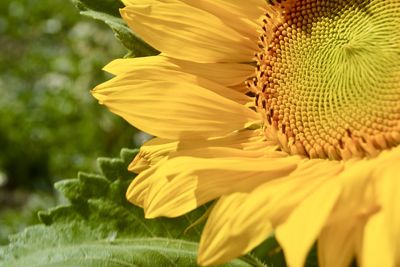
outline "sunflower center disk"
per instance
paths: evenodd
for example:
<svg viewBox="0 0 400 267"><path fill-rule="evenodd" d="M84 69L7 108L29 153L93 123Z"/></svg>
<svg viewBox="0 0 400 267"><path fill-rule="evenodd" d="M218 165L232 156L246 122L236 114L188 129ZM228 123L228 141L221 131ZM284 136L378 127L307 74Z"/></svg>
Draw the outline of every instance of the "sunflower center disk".
<svg viewBox="0 0 400 267"><path fill-rule="evenodd" d="M250 89L257 94L255 99L259 112L263 115L266 135L273 136L280 143L283 150L291 154L300 154L313 158L348 159L354 157L376 156L380 151L400 144L400 0L329 1L304 0L294 2L290 8L282 8L280 24L270 14L266 13L260 40L261 51L257 55L257 75L249 84Z"/></svg>

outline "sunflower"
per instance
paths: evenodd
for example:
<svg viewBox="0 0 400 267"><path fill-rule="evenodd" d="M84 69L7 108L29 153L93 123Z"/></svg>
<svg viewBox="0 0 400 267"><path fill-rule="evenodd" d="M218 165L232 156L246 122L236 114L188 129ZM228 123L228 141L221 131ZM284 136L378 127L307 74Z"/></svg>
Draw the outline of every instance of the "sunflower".
<svg viewBox="0 0 400 267"><path fill-rule="evenodd" d="M147 218L180 216L210 201L215 201L201 237L198 260L199 265L210 265L222 263L249 252L273 233L282 247L289 266L302 266L311 247L316 243L320 266L348 266L355 258L360 266L400 266L400 97L400 0L300 0L296 1L232 0L124 0L125 7L120 12L127 24L148 43L161 52L158 56L114 60L104 68L116 77L94 88L93 94L101 103L139 129L157 137L144 144L128 169L138 174L127 191L128 201L143 207Z"/></svg>

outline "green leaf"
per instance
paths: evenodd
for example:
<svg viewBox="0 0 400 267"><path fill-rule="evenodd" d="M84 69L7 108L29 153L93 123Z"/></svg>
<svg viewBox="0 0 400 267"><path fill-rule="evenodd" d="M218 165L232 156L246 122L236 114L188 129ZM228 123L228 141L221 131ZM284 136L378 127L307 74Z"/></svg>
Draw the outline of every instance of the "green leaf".
<svg viewBox="0 0 400 267"><path fill-rule="evenodd" d="M159 52L148 44L144 42L141 38L131 31L129 27L126 24L121 18L119 14L119 9L123 7L122 1L116 0L72 0L75 5L80 11L81 14L95 19L100 20L107 24L114 32L117 39L129 50L128 55L130 57L140 57L154 55L159 54Z"/></svg>
<svg viewBox="0 0 400 267"><path fill-rule="evenodd" d="M253 255L262 260L269 266L286 267L286 263L282 249L277 241L274 236L271 236L253 250L252 253Z"/></svg>
<svg viewBox="0 0 400 267"><path fill-rule="evenodd" d="M101 174L79 173L77 178L64 180L55 184L56 189L63 194L70 204L56 207L38 214L43 224L26 228L23 232L10 237L10 245L0 248L0 266L14 267L31 266L123 266L196 266L197 243L201 232L202 224L193 227L185 231L206 212L207 207L202 207L184 216L173 219L164 218L148 220L144 219L144 215L142 209L127 202L124 197L127 187L133 178L134 174L126 171L128 165L132 160L137 151L122 149L120 158L116 159L102 158L98 160ZM250 256L243 257L223 266L263 266L258 261Z"/></svg>
<svg viewBox="0 0 400 267"><path fill-rule="evenodd" d="M9 267L18 266L29 266L33 267L40 266L44 266L44 262L46 267L71 266L91 266L95 267L102 266L112 267L129 266L196 266L196 258L197 244L189 241L160 238L137 238L139 239L109 240L83 243L62 246L62 253L60 253L60 247L51 247L37 251L19 259L10 264ZM225 266L250 266L236 259L233 263Z"/></svg>
<svg viewBox="0 0 400 267"><path fill-rule="evenodd" d="M195 266L196 244L191 242L176 240L170 240L159 238L145 238L142 239L111 241L81 243L77 245L64 246L62 255L59 252L59 248L50 248L38 251L18 261L11 266L43 266L43 262L46 262L46 266L50 267L67 266L91 266L95 267L100 266L116 267L125 266ZM180 256L185 253L185 257Z"/></svg>
<svg viewBox="0 0 400 267"><path fill-rule="evenodd" d="M287 266L282 248L280 246L274 235L272 235L252 251L252 255L253 255L258 259L263 261L268 266L286 267ZM304 267L318 267L317 249L315 244L310 251L306 259Z"/></svg>

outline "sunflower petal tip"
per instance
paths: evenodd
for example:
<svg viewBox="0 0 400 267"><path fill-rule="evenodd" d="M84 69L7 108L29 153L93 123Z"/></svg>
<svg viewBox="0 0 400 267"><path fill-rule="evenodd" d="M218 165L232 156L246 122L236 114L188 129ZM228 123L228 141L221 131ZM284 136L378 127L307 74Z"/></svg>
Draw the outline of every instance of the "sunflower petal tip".
<svg viewBox="0 0 400 267"><path fill-rule="evenodd" d="M145 218L148 219L153 219L157 217L160 217L164 215L162 208L161 208L155 203L154 198L152 201L148 201L144 203L144 208ZM151 203L148 203L149 202Z"/></svg>
<svg viewBox="0 0 400 267"><path fill-rule="evenodd" d="M197 265L200 266L209 266L211 265L211 261L208 260L208 257L205 256L208 256L201 252L201 250L200 248L199 251L197 258Z"/></svg>
<svg viewBox="0 0 400 267"><path fill-rule="evenodd" d="M155 219L156 217L160 217L158 216L154 214L155 213L145 212L145 219Z"/></svg>
<svg viewBox="0 0 400 267"><path fill-rule="evenodd" d="M125 195L126 200L129 202L133 204L137 203L136 202L132 195L130 191L127 191Z"/></svg>
<svg viewBox="0 0 400 267"><path fill-rule="evenodd" d="M200 266L207 266L203 264L203 261L198 258L197 259L197 265Z"/></svg>
<svg viewBox="0 0 400 267"><path fill-rule="evenodd" d="M139 152L137 156L134 159L128 166L127 170L134 173L138 173L137 174L143 171L149 167L149 162L147 161L140 155L141 153Z"/></svg>
<svg viewBox="0 0 400 267"><path fill-rule="evenodd" d="M135 183L131 183L128 188L125 194L126 200L135 205L138 205L139 201L137 199L137 194L135 186L132 185Z"/></svg>
<svg viewBox="0 0 400 267"><path fill-rule="evenodd" d="M175 217L173 213L169 212L169 209L167 209L161 205L153 199L150 204L144 206L145 214L145 218L148 219L153 219L159 217Z"/></svg>
<svg viewBox="0 0 400 267"><path fill-rule="evenodd" d="M197 265L206 267L207 266L215 266L226 263L231 260L224 257L225 258L222 258L215 255L218 254L214 252L216 251L205 251L201 249L200 248L198 253L197 260Z"/></svg>
<svg viewBox="0 0 400 267"><path fill-rule="evenodd" d="M120 8L118 9L120 14L121 14L122 17L123 13L124 13L127 11L125 10L126 8L126 6L122 8Z"/></svg>
<svg viewBox="0 0 400 267"><path fill-rule="evenodd" d="M153 203L154 201L150 204L146 206L146 203L144 206L145 218L148 219L152 219L160 217L166 217L170 218L172 217L176 217L176 215L168 211L170 210L166 208L157 203Z"/></svg>
<svg viewBox="0 0 400 267"><path fill-rule="evenodd" d="M105 100L106 96L103 95L98 92L97 88L95 88L90 91L93 97L97 100L99 104L103 105L105 104Z"/></svg>

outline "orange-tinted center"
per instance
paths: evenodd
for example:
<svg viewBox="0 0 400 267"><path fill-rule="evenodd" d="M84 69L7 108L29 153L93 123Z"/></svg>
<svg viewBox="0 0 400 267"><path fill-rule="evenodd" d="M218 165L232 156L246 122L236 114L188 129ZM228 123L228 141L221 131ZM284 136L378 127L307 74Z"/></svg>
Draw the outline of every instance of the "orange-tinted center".
<svg viewBox="0 0 400 267"><path fill-rule="evenodd" d="M260 36L260 50L257 54L256 78L249 82L249 89L256 94L255 100L259 111L264 116L264 127L267 135L277 140L284 151L293 154L300 154L313 158L347 159L354 157L374 156L384 149L399 145L400 138L400 1L380 0L362 1L358 0L346 1L302 0L304 1L292 1L290 5L283 1L271 1L271 10L266 11Z"/></svg>

